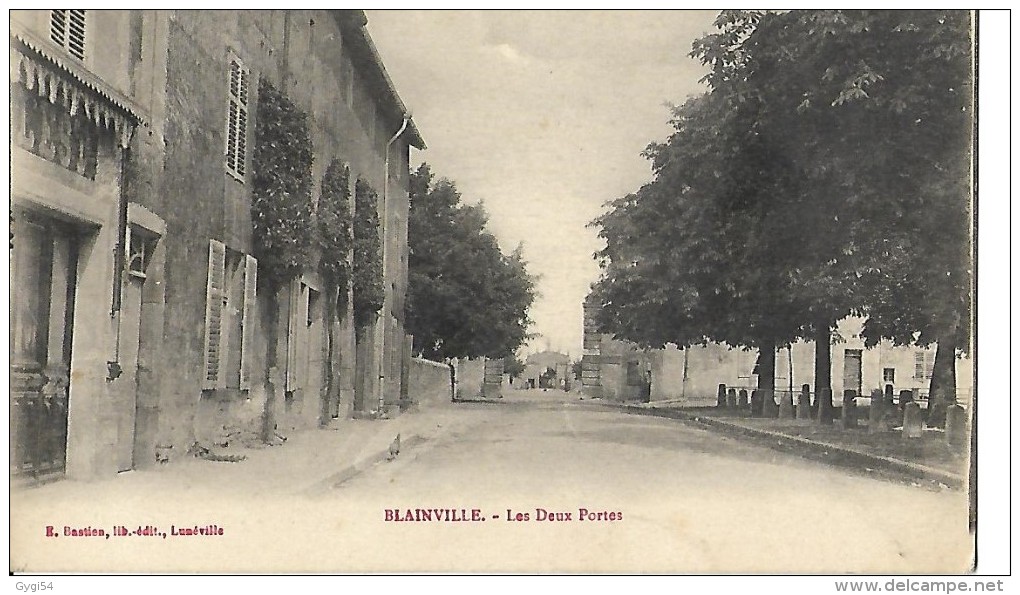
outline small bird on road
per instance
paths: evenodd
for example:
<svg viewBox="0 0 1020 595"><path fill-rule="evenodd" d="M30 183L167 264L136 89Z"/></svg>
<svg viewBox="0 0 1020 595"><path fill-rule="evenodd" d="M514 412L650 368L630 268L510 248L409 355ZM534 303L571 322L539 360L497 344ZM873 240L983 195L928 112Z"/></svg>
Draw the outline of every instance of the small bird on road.
<svg viewBox="0 0 1020 595"><path fill-rule="evenodd" d="M398 433L395 438L392 442L389 447L389 455L388 460L392 460L399 454L400 450L400 434Z"/></svg>

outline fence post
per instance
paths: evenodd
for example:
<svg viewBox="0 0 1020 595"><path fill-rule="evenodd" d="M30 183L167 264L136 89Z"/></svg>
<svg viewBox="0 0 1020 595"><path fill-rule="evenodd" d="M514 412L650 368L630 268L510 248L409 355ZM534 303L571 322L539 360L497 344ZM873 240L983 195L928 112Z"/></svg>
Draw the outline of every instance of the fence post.
<svg viewBox="0 0 1020 595"><path fill-rule="evenodd" d="M717 401L716 408L722 408L726 407L727 403L726 398L726 385L722 383L718 384Z"/></svg>

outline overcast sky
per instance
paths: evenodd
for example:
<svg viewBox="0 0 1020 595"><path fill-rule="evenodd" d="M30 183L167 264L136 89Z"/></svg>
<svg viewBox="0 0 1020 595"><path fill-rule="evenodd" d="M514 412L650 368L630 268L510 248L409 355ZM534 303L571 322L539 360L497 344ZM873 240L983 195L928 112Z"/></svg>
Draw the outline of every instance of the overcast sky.
<svg viewBox="0 0 1020 595"><path fill-rule="evenodd" d="M602 246L588 223L602 212L604 202L634 191L650 179L649 162L639 155L649 142L666 139L670 131L667 103L679 103L701 90L702 65L688 57L693 39L711 31L715 11L368 11L370 33L401 96L409 108L429 148L412 156L412 167L426 160L438 177L452 178L468 203L483 200L490 217L489 227L507 253L522 241L530 273L539 275L538 289L541 294L531 309L532 331L542 334L525 349L525 353L551 348L578 357L581 352L581 304L599 270L591 255Z"/></svg>

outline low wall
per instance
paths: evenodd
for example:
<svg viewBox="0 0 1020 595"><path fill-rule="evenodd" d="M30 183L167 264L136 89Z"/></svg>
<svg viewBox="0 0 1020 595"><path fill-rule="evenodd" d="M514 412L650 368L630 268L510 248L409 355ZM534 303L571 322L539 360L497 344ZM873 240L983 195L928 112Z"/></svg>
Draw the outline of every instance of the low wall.
<svg viewBox="0 0 1020 595"><path fill-rule="evenodd" d="M408 398L414 403L424 406L433 404L450 402L452 397L451 388L450 368L446 364L413 357L410 361L410 367L408 379Z"/></svg>

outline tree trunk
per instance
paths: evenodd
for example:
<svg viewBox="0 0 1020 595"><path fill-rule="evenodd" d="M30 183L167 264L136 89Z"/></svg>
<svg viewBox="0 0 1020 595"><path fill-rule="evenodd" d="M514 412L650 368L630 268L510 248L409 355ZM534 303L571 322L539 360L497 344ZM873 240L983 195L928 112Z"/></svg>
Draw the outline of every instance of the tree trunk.
<svg viewBox="0 0 1020 595"><path fill-rule="evenodd" d="M266 399L262 416L262 422L260 432L260 439L265 443L272 443L275 439L277 424L275 408L278 401L276 381L280 376L278 370L279 311L280 307L278 297L279 287L274 285L268 288L267 293L269 297L267 308L264 312L264 319L267 343L265 387Z"/></svg>
<svg viewBox="0 0 1020 595"><path fill-rule="evenodd" d="M338 341L336 336L337 330L338 293L336 287L328 287L326 295L326 314L325 318L326 332L326 359L324 367L323 392L324 396L320 413L320 426L325 426L331 422L334 405L338 401L339 383L336 379L338 371L334 366Z"/></svg>
<svg viewBox="0 0 1020 595"><path fill-rule="evenodd" d="M757 384L758 392L758 402L752 411L753 415L770 414L775 407L774 397L775 393L775 366L776 362L775 351L775 345L774 341L762 342L759 347L758 376Z"/></svg>
<svg viewBox="0 0 1020 595"><path fill-rule="evenodd" d="M932 427L945 427L947 409L956 402L955 342L950 338L956 333L949 333L938 341L929 390L929 396L927 426Z"/></svg>
<svg viewBox="0 0 1020 595"><path fill-rule="evenodd" d="M814 370L815 382L815 406L819 423L831 423L833 416L833 406L831 390L831 332L832 322L825 320L817 324L815 335L815 366Z"/></svg>
<svg viewBox="0 0 1020 595"><path fill-rule="evenodd" d="M354 407L356 411L363 412L368 410L367 403L368 396L365 391L370 390L371 384L366 381L368 361L366 355L366 346L365 346L367 326L359 326L355 325L355 377L354 379L355 399Z"/></svg>

